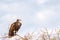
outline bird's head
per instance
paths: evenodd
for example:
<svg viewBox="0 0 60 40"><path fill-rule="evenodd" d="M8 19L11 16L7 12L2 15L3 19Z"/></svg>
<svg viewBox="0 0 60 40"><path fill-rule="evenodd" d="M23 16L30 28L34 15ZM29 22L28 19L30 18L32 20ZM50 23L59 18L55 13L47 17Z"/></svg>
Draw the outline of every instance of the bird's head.
<svg viewBox="0 0 60 40"><path fill-rule="evenodd" d="M21 19L17 19L17 22L21 21Z"/></svg>

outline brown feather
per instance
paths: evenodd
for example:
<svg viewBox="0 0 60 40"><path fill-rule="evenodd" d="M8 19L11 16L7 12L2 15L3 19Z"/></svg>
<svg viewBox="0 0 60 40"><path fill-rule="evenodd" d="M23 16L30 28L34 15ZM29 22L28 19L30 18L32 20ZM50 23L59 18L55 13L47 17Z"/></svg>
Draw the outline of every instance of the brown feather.
<svg viewBox="0 0 60 40"><path fill-rule="evenodd" d="M20 28L22 24L19 22L13 22L15 23L11 24L9 31L9 35L8 33L9 36L14 36L16 33L16 31L17 33Z"/></svg>

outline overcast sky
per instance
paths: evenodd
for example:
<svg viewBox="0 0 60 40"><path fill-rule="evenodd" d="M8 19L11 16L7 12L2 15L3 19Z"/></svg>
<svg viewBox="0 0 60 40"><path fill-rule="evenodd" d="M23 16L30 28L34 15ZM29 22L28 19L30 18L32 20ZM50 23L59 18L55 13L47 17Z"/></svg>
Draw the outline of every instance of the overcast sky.
<svg viewBox="0 0 60 40"><path fill-rule="evenodd" d="M7 34L10 26L12 22L13 24L14 20L15 22L17 18L18 20L18 18L22 20L22 24L21 28L18 33L19 34L24 35L22 34L26 34L26 33L40 30L40 28L46 28L51 29L60 28L60 0L0 0L0 35L3 34Z"/></svg>

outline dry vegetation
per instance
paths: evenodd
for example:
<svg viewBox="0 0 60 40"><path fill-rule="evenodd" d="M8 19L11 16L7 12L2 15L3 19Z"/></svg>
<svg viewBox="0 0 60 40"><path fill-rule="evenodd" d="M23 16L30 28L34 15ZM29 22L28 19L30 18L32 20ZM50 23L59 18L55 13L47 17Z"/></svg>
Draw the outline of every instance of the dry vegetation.
<svg viewBox="0 0 60 40"><path fill-rule="evenodd" d="M53 31L55 31L54 34L52 30L50 34L49 32L46 28L43 32L43 30L37 33L38 34L30 33L32 34L29 33L25 35L23 36L25 37L18 36L21 38L17 39L15 40L60 40L60 29L56 30Z"/></svg>

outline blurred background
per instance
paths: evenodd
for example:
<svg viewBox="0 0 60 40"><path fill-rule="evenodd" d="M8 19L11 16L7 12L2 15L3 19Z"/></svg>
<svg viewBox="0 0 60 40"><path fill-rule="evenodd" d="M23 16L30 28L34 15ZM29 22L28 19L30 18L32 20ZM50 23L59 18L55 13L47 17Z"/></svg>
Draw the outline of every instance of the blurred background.
<svg viewBox="0 0 60 40"><path fill-rule="evenodd" d="M55 29L60 28L60 0L0 0L0 35L8 34L9 28L12 23L16 21L16 19L21 19L22 20L22 24L21 28L18 33L18 34L22 36L26 34L27 33L32 33L32 32L36 33L40 31L40 29L43 29L43 31L45 27L46 28L49 30L50 33L50 31Z"/></svg>

